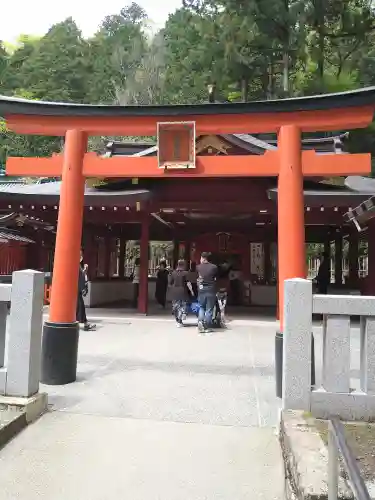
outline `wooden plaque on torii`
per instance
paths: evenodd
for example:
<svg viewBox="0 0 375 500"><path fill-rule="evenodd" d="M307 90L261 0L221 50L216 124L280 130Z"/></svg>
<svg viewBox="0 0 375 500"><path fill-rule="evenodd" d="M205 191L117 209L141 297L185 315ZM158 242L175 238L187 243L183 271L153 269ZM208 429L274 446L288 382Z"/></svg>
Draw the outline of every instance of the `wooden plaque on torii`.
<svg viewBox="0 0 375 500"><path fill-rule="evenodd" d="M196 164L195 159L196 159L195 140L196 142L195 122L158 122L157 127L158 166L163 169L188 169L195 168Z"/></svg>

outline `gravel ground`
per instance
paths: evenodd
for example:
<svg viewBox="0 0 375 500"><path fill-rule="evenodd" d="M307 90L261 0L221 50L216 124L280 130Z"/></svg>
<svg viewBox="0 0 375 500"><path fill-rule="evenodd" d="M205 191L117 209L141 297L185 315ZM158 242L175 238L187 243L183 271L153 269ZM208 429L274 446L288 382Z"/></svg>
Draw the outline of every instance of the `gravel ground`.
<svg viewBox="0 0 375 500"><path fill-rule="evenodd" d="M367 423L358 422L354 423L345 423L344 425L347 442L356 458L362 475L366 482L375 482L375 423ZM327 444L328 438L328 430L326 421L316 420L315 423L324 442Z"/></svg>

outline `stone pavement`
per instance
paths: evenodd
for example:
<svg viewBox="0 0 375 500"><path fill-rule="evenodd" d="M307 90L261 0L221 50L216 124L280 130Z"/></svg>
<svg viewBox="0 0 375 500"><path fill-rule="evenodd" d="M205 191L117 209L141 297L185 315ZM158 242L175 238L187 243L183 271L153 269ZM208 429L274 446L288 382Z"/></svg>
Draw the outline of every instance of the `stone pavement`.
<svg viewBox="0 0 375 500"><path fill-rule="evenodd" d="M279 500L283 498L284 480L281 456L275 428L278 415L278 403L274 394L274 323L241 320L232 322L228 331L217 332L208 337L199 336L193 326L178 330L170 317L143 318L130 316L122 319L114 317L98 322L98 332L81 332L79 359L79 377L77 383L62 387L43 387L49 394L51 412L25 430L0 452L0 500L31 500L54 499L103 500L116 497L141 500Z"/></svg>

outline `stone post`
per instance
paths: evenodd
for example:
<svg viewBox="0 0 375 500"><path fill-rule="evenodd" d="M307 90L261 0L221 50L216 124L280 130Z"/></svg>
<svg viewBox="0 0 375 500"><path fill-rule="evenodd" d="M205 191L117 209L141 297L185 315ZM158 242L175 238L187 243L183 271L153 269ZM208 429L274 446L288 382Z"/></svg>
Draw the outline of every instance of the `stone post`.
<svg viewBox="0 0 375 500"><path fill-rule="evenodd" d="M365 393L375 395L375 317L368 317L362 316L360 326L360 372L361 390Z"/></svg>
<svg viewBox="0 0 375 500"><path fill-rule="evenodd" d="M11 299L11 292L12 284L0 284L0 368L4 367L5 353L6 324L7 316L7 304Z"/></svg>
<svg viewBox="0 0 375 500"><path fill-rule="evenodd" d="M11 295L11 306L8 331L9 339L8 347L6 395L26 398L38 393L39 388L41 365L41 346L43 319L43 297L44 273L31 270L15 271L13 275Z"/></svg>
<svg viewBox="0 0 375 500"><path fill-rule="evenodd" d="M323 361L322 380L324 389L329 392L342 393L350 393L350 315L332 315L328 314L324 315L323 328Z"/></svg>
<svg viewBox="0 0 375 500"><path fill-rule="evenodd" d="M4 394L6 385L6 369L4 365L5 363L6 332L7 310L7 304L11 299L11 292L12 284L0 284L0 394Z"/></svg>
<svg viewBox="0 0 375 500"><path fill-rule="evenodd" d="M311 341L312 327L312 281L297 278L284 281L284 320L283 365L282 401L284 409L310 411L311 383L312 343Z"/></svg>

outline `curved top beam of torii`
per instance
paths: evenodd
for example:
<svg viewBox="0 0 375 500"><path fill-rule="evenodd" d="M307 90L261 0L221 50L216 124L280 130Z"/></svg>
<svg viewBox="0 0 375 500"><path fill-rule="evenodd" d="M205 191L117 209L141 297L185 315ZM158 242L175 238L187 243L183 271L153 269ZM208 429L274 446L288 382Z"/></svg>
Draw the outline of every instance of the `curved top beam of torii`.
<svg viewBox="0 0 375 500"><path fill-rule="evenodd" d="M281 126L288 124L297 125L303 132L349 129L366 127L372 121L375 104L375 86L362 89L340 93L277 100L257 101L246 103L215 103L184 105L140 106L127 106L93 105L36 101L0 96L0 116L5 117L8 127L13 131L26 134L64 135L69 128L84 131L91 135L156 135L157 122L195 121L197 134L261 133L278 131Z"/></svg>

